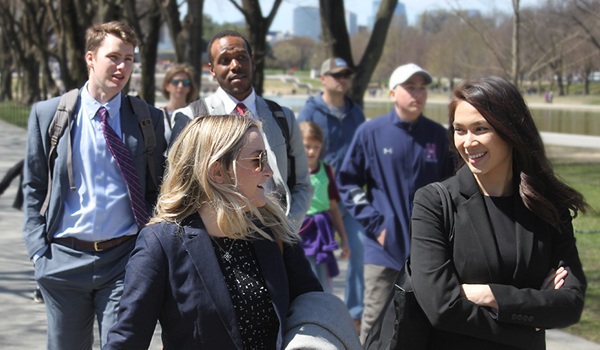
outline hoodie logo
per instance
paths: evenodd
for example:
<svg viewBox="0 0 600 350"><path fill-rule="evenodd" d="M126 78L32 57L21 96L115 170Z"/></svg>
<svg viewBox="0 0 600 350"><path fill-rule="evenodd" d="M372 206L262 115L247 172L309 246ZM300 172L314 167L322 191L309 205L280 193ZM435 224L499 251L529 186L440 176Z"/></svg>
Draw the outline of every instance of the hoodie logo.
<svg viewBox="0 0 600 350"><path fill-rule="evenodd" d="M383 148L383 152L384 156L386 154L391 154L393 153L393 149L391 148Z"/></svg>
<svg viewBox="0 0 600 350"><path fill-rule="evenodd" d="M426 145L427 149L427 160L430 161L435 161L437 160L436 153L436 145L431 143L427 143Z"/></svg>

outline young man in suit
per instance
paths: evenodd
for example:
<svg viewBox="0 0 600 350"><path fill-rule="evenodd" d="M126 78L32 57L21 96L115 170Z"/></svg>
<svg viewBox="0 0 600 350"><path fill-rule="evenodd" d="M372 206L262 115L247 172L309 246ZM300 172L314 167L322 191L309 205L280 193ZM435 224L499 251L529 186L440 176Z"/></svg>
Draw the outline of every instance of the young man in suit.
<svg viewBox="0 0 600 350"><path fill-rule="evenodd" d="M255 66L251 48L248 42L240 33L230 30L218 32L207 45L208 62L211 75L217 80L219 87L216 92L204 99L207 114L211 115L234 114L243 114L261 121L266 139L266 146L269 163L274 173L267 183L267 189L285 204L288 216L296 227L299 228L310 205L312 199L313 191L310 181L307 158L304 148L302 136L293 112L289 108L282 107L289 129L290 143L289 156L287 151L285 138L273 112L264 99L256 94L252 85ZM176 138L177 132L181 130L181 120L184 124L196 117L191 106L175 111L176 126L174 126L171 142ZM295 158L295 185L292 190L288 186L288 178L294 174L289 174L288 156Z"/></svg>
<svg viewBox="0 0 600 350"><path fill-rule="evenodd" d="M323 84L323 92L314 97L309 97L306 104L298 114L298 122L307 121L313 121L320 125L325 136L325 140L320 157L333 166L336 175L339 172L342 162L357 129L365 120L362 108L346 95L350 87L353 71L343 59L334 57L324 61L321 67L321 80ZM346 277L346 287L345 302L359 332L363 310L364 282L364 242L365 236L364 229L360 224L348 211L341 201L338 205L341 213L351 252Z"/></svg>
<svg viewBox="0 0 600 350"><path fill-rule="evenodd" d="M390 79L390 95L395 107L387 114L364 123L358 128L343 162L338 177L342 199L350 212L365 228L365 288L364 309L361 328L361 341L363 342L391 292L395 280L409 252L409 231L412 202L416 190L429 183L441 180L452 175L453 167L445 128L422 115L427 97L427 86L432 80L430 74L415 64L409 64L397 67Z"/></svg>
<svg viewBox="0 0 600 350"><path fill-rule="evenodd" d="M122 22L111 22L91 27L87 32L85 58L88 68L88 80L79 92L76 106L69 117L68 126L56 145L57 156L49 169L48 152L51 142L48 132L61 98L55 98L34 104L30 113L24 171L25 214L23 235L29 255L35 266L35 277L42 291L46 306L48 323L48 349L91 349L93 341L93 324L95 315L99 324L101 344L105 344L108 331L116 323L118 306L123 287L125 267L136 240L137 233L147 222L158 193L158 178L162 173L166 145L161 111L147 105L148 114L156 141L153 156L154 161L149 161L141 124L129 98L120 93L131 75L137 39L133 30ZM47 193L49 197L47 210L42 210ZM153 172L149 167L154 162Z"/></svg>

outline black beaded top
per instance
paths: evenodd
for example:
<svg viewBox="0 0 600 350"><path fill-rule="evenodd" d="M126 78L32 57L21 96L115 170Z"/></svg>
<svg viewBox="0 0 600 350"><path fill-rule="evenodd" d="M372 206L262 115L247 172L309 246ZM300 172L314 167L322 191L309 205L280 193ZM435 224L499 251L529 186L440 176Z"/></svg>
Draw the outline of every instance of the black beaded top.
<svg viewBox="0 0 600 350"><path fill-rule="evenodd" d="M220 237L211 237L212 244L229 292L236 314L243 344L245 349L276 349L277 338L279 330L279 322L273 305L253 246L250 241Z"/></svg>

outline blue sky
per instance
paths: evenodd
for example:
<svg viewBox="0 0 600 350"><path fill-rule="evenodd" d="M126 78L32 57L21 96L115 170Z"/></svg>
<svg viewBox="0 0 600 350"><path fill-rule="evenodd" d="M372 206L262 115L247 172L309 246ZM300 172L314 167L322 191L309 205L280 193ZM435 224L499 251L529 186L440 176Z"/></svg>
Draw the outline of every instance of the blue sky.
<svg viewBox="0 0 600 350"><path fill-rule="evenodd" d="M459 7L465 9L478 9L484 14L496 10L507 12L512 12L512 0L403 0L399 0L405 4L410 25L416 22L418 15L425 11L440 9L448 9L452 6ZM241 21L243 18L240 12L231 4L229 0L204 0L204 12L212 17L214 21L220 23ZM319 0L283 0L275 19L271 27L272 31L291 30L293 25L293 10L298 6L318 6ZM356 13L359 25L367 25L368 17L372 15L372 0L345 0L345 10ZM262 11L265 16L272 7L273 0L260 0ZM536 5L540 0L521 0L521 7Z"/></svg>

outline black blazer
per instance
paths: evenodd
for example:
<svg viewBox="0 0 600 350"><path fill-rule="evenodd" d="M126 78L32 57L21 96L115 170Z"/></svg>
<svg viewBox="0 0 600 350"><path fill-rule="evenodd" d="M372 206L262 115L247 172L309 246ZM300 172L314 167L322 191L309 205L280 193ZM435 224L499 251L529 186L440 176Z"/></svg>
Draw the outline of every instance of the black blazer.
<svg viewBox="0 0 600 350"><path fill-rule="evenodd" d="M516 234L517 241L516 268L509 279L510 273L500 271L499 252L482 194L474 177L468 167L464 166L456 175L444 182L452 197L455 210L455 233L453 245L448 243L448 233L444 231L441 199L434 187L427 186L419 190L415 196L411 227L412 237L411 263L413 280L416 297L434 327L429 344L429 349L508 349L512 348L545 349L545 328L564 327L578 322L583 308L586 282L577 250L570 220L561 233L526 208L515 190L515 231L507 234ZM461 292L461 283L476 284L489 284L498 303L498 312L479 306L465 298ZM564 267L569 271L564 286L559 290L539 290L551 268Z"/></svg>
<svg viewBox="0 0 600 350"><path fill-rule="evenodd" d="M164 223L149 226L141 231L126 270L124 292L120 302L118 323L111 329L105 349L148 349L157 321L161 324L164 349L232 349L244 350L233 305L209 236L199 216L195 214L184 221L185 227L178 232L176 224ZM284 244L283 255L276 242L261 239L252 241L280 324L277 349L281 347L286 315L290 304L297 296L307 292L322 290L299 244L292 245Z"/></svg>

